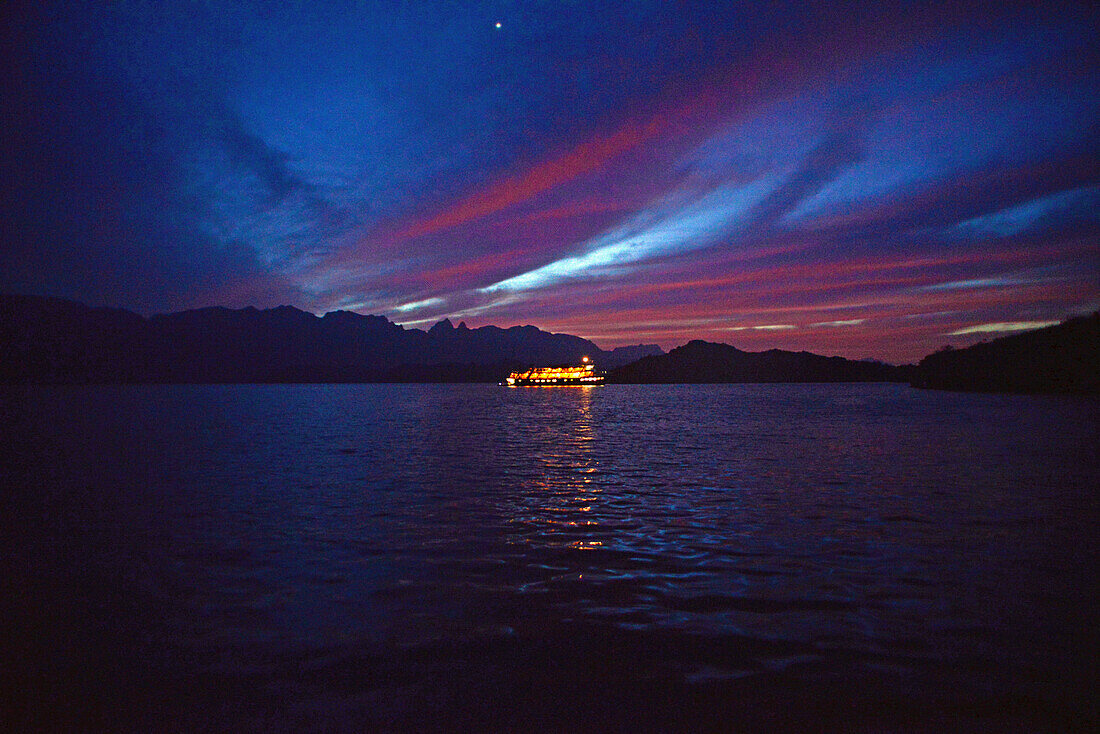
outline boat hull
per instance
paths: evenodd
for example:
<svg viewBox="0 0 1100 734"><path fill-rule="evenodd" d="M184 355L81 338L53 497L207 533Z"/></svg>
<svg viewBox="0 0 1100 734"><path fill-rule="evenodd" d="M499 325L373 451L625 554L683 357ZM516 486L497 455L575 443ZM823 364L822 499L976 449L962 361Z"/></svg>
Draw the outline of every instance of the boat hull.
<svg viewBox="0 0 1100 734"><path fill-rule="evenodd" d="M605 379L603 375L593 375L588 377L576 378L552 378L542 379L534 378L530 379L526 378L520 378L510 379L506 382L502 384L512 387L568 386L580 386L602 384Z"/></svg>

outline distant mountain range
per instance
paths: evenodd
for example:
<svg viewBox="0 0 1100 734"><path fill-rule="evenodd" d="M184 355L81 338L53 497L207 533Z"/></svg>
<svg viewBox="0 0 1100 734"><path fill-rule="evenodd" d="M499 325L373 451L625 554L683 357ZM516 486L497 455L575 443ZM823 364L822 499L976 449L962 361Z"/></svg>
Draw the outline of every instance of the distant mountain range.
<svg viewBox="0 0 1100 734"><path fill-rule="evenodd" d="M1100 312L1087 316L1070 319L1060 324L1011 336L1003 337L961 349L945 349L928 356L920 362L913 379L914 386L926 388L967 391L1087 393L1100 394Z"/></svg>
<svg viewBox="0 0 1100 734"><path fill-rule="evenodd" d="M1100 392L1098 354L1100 315L1074 319L1053 327L928 356L917 366L901 366L779 350L746 352L729 345L694 340L665 354L657 345L642 344L605 351L583 337L545 332L533 326L467 328L444 319L428 330L407 329L384 318L337 310L321 317L287 306L264 310L212 307L146 318L122 309L92 308L66 299L0 294L0 383L250 382L498 382L513 370L536 365L576 364L586 355L609 372L609 382L635 383L816 382L909 382L919 387L965 390Z"/></svg>
<svg viewBox="0 0 1100 734"><path fill-rule="evenodd" d="M443 320L427 331L403 328L381 316L367 316L345 311L331 312L321 317L287 306L264 310L213 307L145 318L125 310L90 307L65 299L0 295L0 381L63 383L135 382L377 382L499 381L513 369L539 364L578 363L584 355L609 369L645 356L663 353L657 345L639 345L604 351L591 342L573 335L547 333L533 326L469 328Z"/></svg>
<svg viewBox="0 0 1100 734"><path fill-rule="evenodd" d="M848 360L840 357L827 357L807 352L793 352L774 349L762 352L746 352L726 344L694 340L665 354L648 356L613 371L610 377L612 381L631 383L726 383L811 382L908 382L911 376L912 367L897 367L877 362Z"/></svg>

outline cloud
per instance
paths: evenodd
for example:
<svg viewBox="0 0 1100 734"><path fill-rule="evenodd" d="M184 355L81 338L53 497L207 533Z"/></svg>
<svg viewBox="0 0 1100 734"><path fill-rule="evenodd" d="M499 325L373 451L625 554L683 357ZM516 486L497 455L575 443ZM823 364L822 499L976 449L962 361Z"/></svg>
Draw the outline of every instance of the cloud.
<svg viewBox="0 0 1100 734"><path fill-rule="evenodd" d="M921 290L932 291L944 291L983 288L994 288L1018 285L1035 281L1009 277L986 277L952 281L923 286Z"/></svg>
<svg viewBox="0 0 1100 734"><path fill-rule="evenodd" d="M656 256L704 247L742 223L741 217L776 187L774 178L765 178L746 185L721 187L694 198L678 195L680 201L674 204L660 202L580 247L581 253L560 259L540 267L481 288L479 292L525 291L549 287L564 281L600 275Z"/></svg>
<svg viewBox="0 0 1100 734"><path fill-rule="evenodd" d="M851 238L863 236L882 236L888 233L920 232L936 228L950 227L1041 198L1100 184L1100 167L1096 166L1097 141L1090 141L1095 152L1083 152L1079 149L1067 149L1042 161L1015 161L995 160L983 166L959 172L926 184L898 190L855 205L847 204L842 213L822 214L800 220L799 227L822 236Z"/></svg>
<svg viewBox="0 0 1100 734"><path fill-rule="evenodd" d="M410 302L396 306L391 310L401 313L437 308L444 305L445 301L441 298L434 297L418 301Z"/></svg>
<svg viewBox="0 0 1100 734"><path fill-rule="evenodd" d="M1020 234L1046 226L1062 226L1068 222L1085 221L1100 222L1100 187L1093 186L1062 191L961 222L954 227L954 231L961 237L992 236L1002 238Z"/></svg>
<svg viewBox="0 0 1100 734"><path fill-rule="evenodd" d="M520 175L505 179L484 190L476 193L428 219L414 223L394 235L393 239L400 241L433 233L494 214L528 200L535 196L593 171L619 155L653 137L661 128L662 122L656 118L643 125L628 124L610 135L593 137L561 156L539 163Z"/></svg>
<svg viewBox="0 0 1100 734"><path fill-rule="evenodd" d="M762 225L771 225L787 216L810 196L818 192L835 177L837 173L859 160L863 153L863 146L858 137L861 126L850 119L846 121L848 129L843 132L828 131L821 141L808 152L800 163L796 171L785 179L782 185L762 202L754 213L756 220Z"/></svg>
<svg viewBox="0 0 1100 734"><path fill-rule="evenodd" d="M694 196L684 191L677 191L650 205L628 220L578 247L581 252L481 288L482 293L526 291L550 287L563 281L581 278L597 278L612 272L618 273L630 265L662 256L678 255L712 246L717 242L737 237L743 241L763 239L779 219L826 183L840 170L859 159L862 150L854 127L845 133L830 132L808 150L791 170L773 170L747 182L736 180L726 182L703 194Z"/></svg>
<svg viewBox="0 0 1100 734"><path fill-rule="evenodd" d="M855 318L857 319L836 320L813 323L809 326L816 327L841 327L861 325L868 320L864 318Z"/></svg>
<svg viewBox="0 0 1100 734"><path fill-rule="evenodd" d="M241 171L254 175L268 192L265 202L269 207L279 204L292 194L312 194L315 188L292 171L288 164L290 157L287 153L279 150L245 128L238 116L227 111L216 127L216 135L226 147L231 165Z"/></svg>
<svg viewBox="0 0 1100 734"><path fill-rule="evenodd" d="M972 334L1010 332L1038 329L1058 324L1060 320L1039 320L1033 321L1000 322L980 324L962 328L948 333L947 336L959 336Z"/></svg>

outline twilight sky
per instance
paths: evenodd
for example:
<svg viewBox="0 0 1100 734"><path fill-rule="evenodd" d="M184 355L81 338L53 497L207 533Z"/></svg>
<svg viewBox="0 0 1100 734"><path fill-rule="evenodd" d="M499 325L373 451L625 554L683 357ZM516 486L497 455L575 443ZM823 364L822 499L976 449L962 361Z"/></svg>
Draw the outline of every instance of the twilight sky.
<svg viewBox="0 0 1100 734"><path fill-rule="evenodd" d="M756 350L774 347L898 361L1100 308L1100 16L1086 4L872 2L783 5L725 2L424 2L7 3L2 16L3 116L0 206L0 290L61 296L148 313L211 305L267 307L285 303L318 313L344 308L423 328L446 316L475 326L528 324L584 336L605 347L646 341L672 347L696 337Z"/></svg>

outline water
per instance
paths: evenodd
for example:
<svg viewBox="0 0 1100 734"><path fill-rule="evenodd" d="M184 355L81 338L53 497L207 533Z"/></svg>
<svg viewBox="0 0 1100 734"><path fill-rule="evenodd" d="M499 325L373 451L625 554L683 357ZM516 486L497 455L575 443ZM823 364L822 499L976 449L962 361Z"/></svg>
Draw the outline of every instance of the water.
<svg viewBox="0 0 1100 734"><path fill-rule="evenodd" d="M1098 416L1096 399L937 393L890 385L614 386L512 389L473 385L343 385L339 386L154 386L2 389L0 415L7 439L2 470L5 717L18 730L63 725L110 731L651 730L1057 731L1096 725Z"/></svg>

